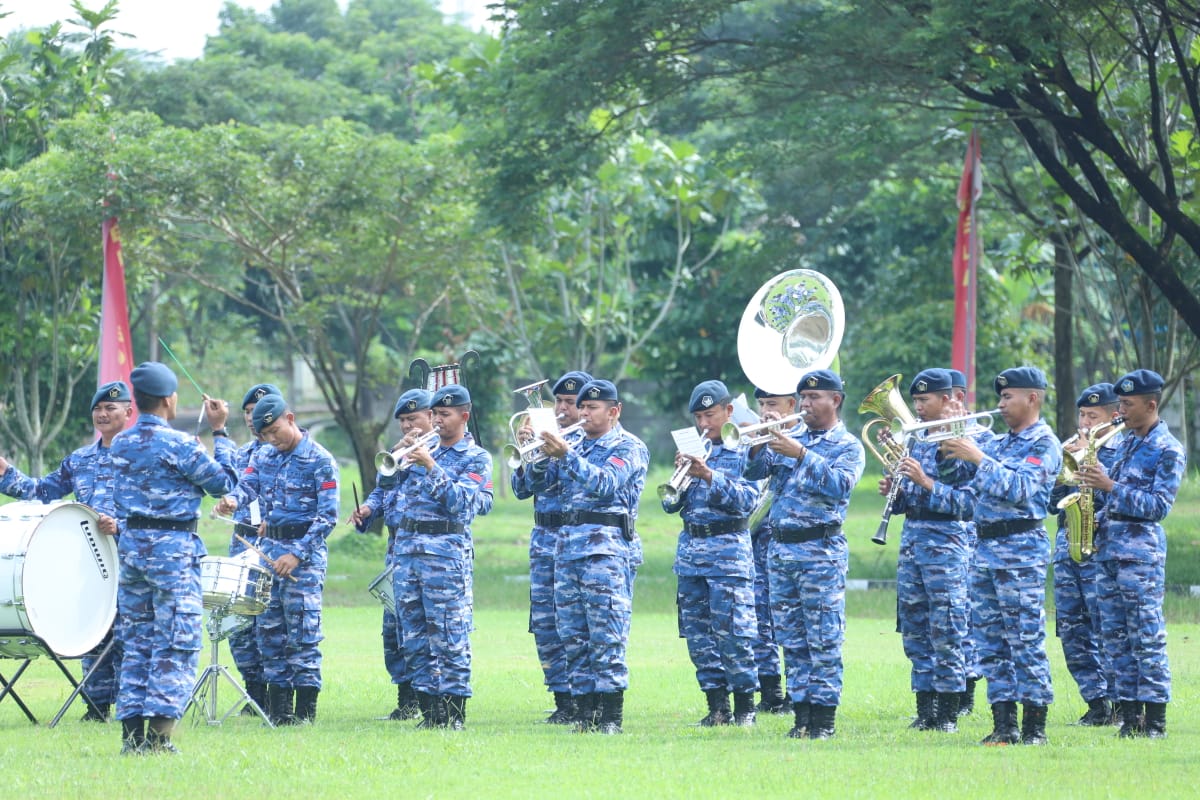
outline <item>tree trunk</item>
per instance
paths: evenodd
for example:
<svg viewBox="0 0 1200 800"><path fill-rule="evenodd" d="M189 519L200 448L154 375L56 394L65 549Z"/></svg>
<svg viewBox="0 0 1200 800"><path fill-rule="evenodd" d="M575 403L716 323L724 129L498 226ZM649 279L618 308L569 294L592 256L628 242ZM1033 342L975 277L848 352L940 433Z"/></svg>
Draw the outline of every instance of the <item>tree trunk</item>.
<svg viewBox="0 0 1200 800"><path fill-rule="evenodd" d="M1054 284L1054 371L1056 426L1060 441L1075 432L1076 424L1074 380L1073 325L1073 265L1067 249L1060 236L1054 235L1053 242L1055 257Z"/></svg>

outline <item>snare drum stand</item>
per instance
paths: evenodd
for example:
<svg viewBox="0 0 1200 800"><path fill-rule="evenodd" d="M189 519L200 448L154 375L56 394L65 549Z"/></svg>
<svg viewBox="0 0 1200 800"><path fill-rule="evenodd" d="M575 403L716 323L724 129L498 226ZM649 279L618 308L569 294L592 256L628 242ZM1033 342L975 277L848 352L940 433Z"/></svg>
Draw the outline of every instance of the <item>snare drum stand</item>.
<svg viewBox="0 0 1200 800"><path fill-rule="evenodd" d="M274 727L269 717L245 690L225 666L219 663L219 642L229 634L221 628L223 619L233 613L229 604L210 610L207 627L210 644L210 661L198 678L185 711L192 708L203 708L208 725L220 725L244 705L249 705L268 727ZM218 713L218 685L222 676L232 686L237 696L233 705L222 714ZM193 709L193 724L198 724L198 720Z"/></svg>

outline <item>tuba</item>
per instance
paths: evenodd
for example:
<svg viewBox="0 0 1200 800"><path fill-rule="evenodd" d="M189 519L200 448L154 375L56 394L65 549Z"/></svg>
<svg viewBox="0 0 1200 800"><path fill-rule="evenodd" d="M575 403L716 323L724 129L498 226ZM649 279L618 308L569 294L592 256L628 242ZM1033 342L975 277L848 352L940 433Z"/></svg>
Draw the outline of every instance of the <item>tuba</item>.
<svg viewBox="0 0 1200 800"><path fill-rule="evenodd" d="M1095 519L1094 488L1080 487L1077 491L1065 496L1056 506L1064 514L1066 525L1066 538L1070 557L1079 564L1090 558L1095 553ZM1076 473L1080 467L1095 465L1098 461L1098 452L1103 445L1125 428L1124 419L1119 417L1110 422L1102 423L1087 431L1082 431L1076 435L1085 439L1086 445L1082 456L1078 461L1073 454L1064 450L1063 463L1058 482L1062 484L1077 484ZM1073 436L1067 443L1078 440Z"/></svg>
<svg viewBox="0 0 1200 800"><path fill-rule="evenodd" d="M897 433L897 429L910 428L917 425L915 417L907 406L898 388L902 376L896 373L880 384L865 397L858 409L859 413L872 413L877 415L862 428L861 438L865 446L893 477L879 526L871 542L885 546L887 539L887 531L902 481L897 474L898 465L908 455L913 438Z"/></svg>

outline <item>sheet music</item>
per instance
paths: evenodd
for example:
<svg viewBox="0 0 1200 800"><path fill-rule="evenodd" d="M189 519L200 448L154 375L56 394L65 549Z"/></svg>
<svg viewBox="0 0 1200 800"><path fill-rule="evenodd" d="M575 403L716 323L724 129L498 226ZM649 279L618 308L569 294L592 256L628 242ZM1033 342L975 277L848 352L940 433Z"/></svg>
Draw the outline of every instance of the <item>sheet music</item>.
<svg viewBox="0 0 1200 800"><path fill-rule="evenodd" d="M553 407L532 407L527 409L530 423L536 436L540 436L544 432L549 431L557 433L559 429L558 423L555 411Z"/></svg>
<svg viewBox="0 0 1200 800"><path fill-rule="evenodd" d="M678 451L685 455L702 461L706 459L706 448L698 430L694 427L688 427L683 429L673 430L672 435Z"/></svg>
<svg viewBox="0 0 1200 800"><path fill-rule="evenodd" d="M248 508L250 519L250 524L256 526L260 525L262 521L260 506L257 497L249 503Z"/></svg>
<svg viewBox="0 0 1200 800"><path fill-rule="evenodd" d="M760 421L759 416L749 408L745 393L743 392L732 401L733 409L731 420L740 427L747 425L756 424Z"/></svg>

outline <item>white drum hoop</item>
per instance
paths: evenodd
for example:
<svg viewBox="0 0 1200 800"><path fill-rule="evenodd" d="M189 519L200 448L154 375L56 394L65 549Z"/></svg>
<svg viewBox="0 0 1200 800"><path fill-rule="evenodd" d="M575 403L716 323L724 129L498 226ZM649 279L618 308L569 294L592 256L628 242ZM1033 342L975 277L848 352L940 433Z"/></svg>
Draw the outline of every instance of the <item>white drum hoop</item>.
<svg viewBox="0 0 1200 800"><path fill-rule="evenodd" d="M203 606L207 609L246 616L254 616L262 613L269 603L272 580L271 572L260 564L251 562L242 557L207 556L201 559L200 570Z"/></svg>

